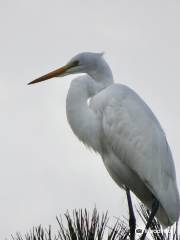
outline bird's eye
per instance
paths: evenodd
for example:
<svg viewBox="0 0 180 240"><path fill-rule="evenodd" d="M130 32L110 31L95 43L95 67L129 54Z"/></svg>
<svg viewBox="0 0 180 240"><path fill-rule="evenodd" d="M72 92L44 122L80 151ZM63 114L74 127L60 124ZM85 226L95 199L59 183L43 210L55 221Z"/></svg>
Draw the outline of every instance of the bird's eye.
<svg viewBox="0 0 180 240"><path fill-rule="evenodd" d="M75 60L73 63L74 66L76 66L80 65L78 60Z"/></svg>

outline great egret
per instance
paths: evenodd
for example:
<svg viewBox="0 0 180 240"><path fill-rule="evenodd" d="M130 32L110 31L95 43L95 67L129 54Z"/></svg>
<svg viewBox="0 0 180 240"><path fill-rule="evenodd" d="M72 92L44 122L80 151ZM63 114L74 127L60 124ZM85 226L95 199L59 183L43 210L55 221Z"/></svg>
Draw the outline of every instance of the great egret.
<svg viewBox="0 0 180 240"><path fill-rule="evenodd" d="M80 73L85 73L85 75L78 77L72 81L68 94L66 103L67 119L75 135L85 144L101 155L105 166L111 176L120 187L126 189L130 214L131 232L131 238L134 239L135 222L130 195L129 188L148 208L152 208L150 224L155 214L161 223L166 227L172 224L178 220L180 213L180 201L177 186L175 168L170 149L163 131L158 121L151 110L146 104L133 90L126 86L121 84L114 84L112 72L104 58L102 53L95 53L86 52L78 54L74 57L64 66L41 77L28 84L33 84L55 77L60 77L71 74Z"/></svg>

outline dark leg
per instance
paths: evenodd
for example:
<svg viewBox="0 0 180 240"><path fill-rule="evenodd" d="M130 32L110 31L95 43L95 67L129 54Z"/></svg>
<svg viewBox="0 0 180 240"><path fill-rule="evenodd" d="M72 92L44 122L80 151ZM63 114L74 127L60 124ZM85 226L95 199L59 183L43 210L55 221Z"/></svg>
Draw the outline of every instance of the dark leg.
<svg viewBox="0 0 180 240"><path fill-rule="evenodd" d="M154 197L152 205L152 209L148 220L144 231L142 237L141 235L141 240L144 240L146 236L148 230L152 222L154 217L158 210L159 206L159 201L155 198Z"/></svg>
<svg viewBox="0 0 180 240"><path fill-rule="evenodd" d="M132 203L131 198L130 192L129 188L126 187L126 192L128 204L129 210L129 219L130 235L130 240L134 240L135 238L136 221L134 214Z"/></svg>

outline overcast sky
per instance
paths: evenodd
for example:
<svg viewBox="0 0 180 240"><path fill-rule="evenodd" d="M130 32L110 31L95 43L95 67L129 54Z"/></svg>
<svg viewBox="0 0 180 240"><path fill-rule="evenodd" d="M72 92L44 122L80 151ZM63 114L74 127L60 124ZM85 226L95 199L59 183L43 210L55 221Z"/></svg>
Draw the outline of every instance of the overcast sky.
<svg viewBox="0 0 180 240"><path fill-rule="evenodd" d="M115 81L127 85L135 90L146 101L158 118L165 131L172 150L176 167L178 184L180 187L180 133L179 129L180 115L179 98L180 86L180 13L180 2L173 0L150 0L113 0L109 1L81 0L72 1L68 0L15 0L0 0L0 107L1 111L0 140L0 240L17 231L24 232L34 225L42 224L46 226L55 223L55 216L68 210L87 207L90 211L96 205L100 211L109 211L110 216L126 216L126 197L109 176L99 156L87 150L74 136L66 120L65 103L67 93L72 76L54 80L33 86L27 86L27 83L35 78L65 64L74 54L85 51L105 51L105 57L112 69Z"/></svg>

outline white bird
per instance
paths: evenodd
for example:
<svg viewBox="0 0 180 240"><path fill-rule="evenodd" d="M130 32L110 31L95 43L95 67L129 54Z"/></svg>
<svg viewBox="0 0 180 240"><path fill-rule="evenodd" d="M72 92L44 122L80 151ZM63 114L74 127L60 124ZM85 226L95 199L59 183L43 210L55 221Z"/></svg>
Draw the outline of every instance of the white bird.
<svg viewBox="0 0 180 240"><path fill-rule="evenodd" d="M86 145L90 147L101 155L105 166L111 176L118 185L122 188L130 189L148 208L152 207L154 197L159 203L159 207L156 215L159 220L165 227L171 225L178 220L180 213L180 200L176 180L176 176L174 164L171 152L164 133L158 121L153 113L143 100L131 89L123 84L114 84L112 72L104 58L102 53L95 53L86 52L78 54L74 57L64 66L37 79L28 84L32 84L55 77L60 77L71 74L80 73L85 73L85 75L75 78L71 83L66 102L67 119L75 135Z"/></svg>

